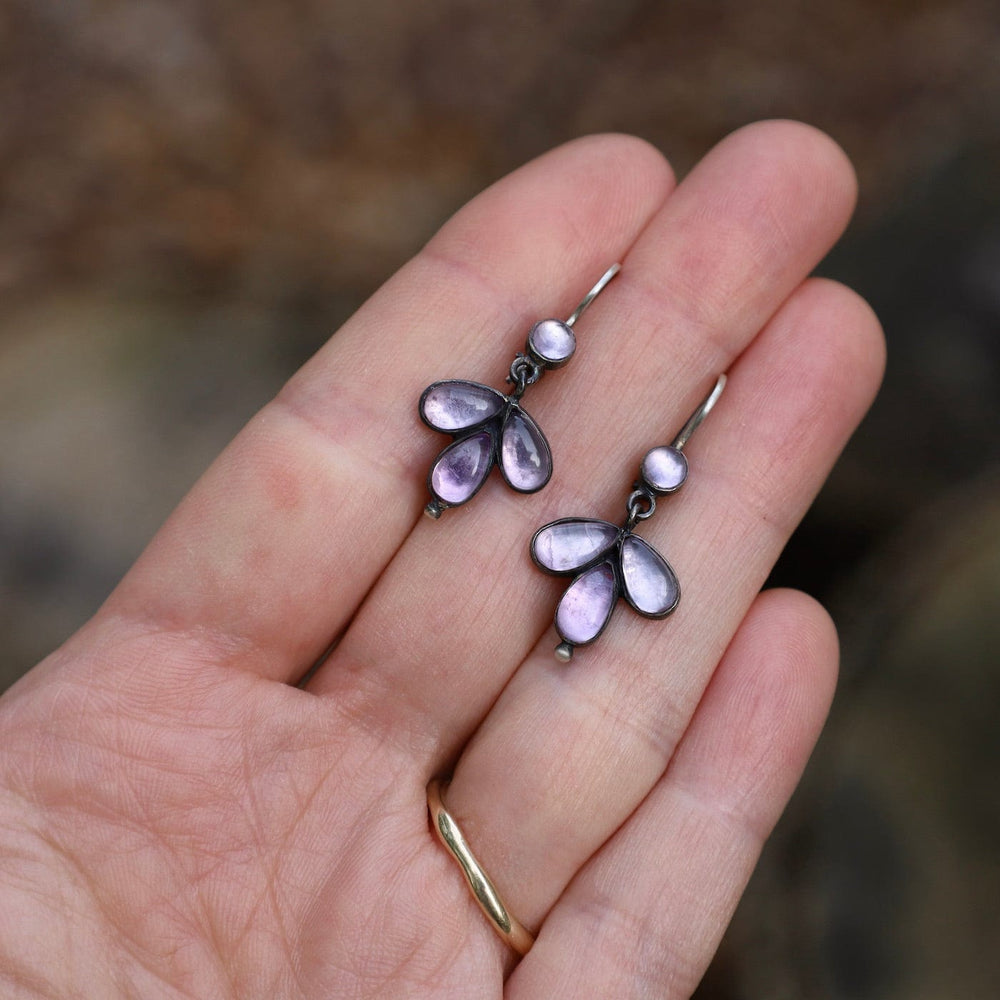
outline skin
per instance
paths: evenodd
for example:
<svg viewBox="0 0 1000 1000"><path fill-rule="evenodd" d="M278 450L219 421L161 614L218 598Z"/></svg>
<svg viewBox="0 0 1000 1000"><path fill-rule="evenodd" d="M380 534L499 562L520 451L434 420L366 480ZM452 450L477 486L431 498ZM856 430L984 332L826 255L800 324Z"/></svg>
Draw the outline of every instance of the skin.
<svg viewBox="0 0 1000 1000"><path fill-rule="evenodd" d="M856 196L853 172L841 149L821 133L797 123L767 121L728 136L677 187L662 155L635 138L602 135L569 143L514 172L469 203L262 409L198 482L92 621L0 699L0 980L4 996L118 998L687 997L697 985L819 733L836 683L837 636L823 609L801 593L759 590L778 554L872 399L884 367L882 334L870 308L846 287L806 277L846 226ZM720 402L688 446L690 481L638 530L669 558L683 584L681 607L666 621L646 621L620 605L603 637L565 666L554 661L551 615L564 583L533 568L526 543L538 525L565 515L618 519L643 452L670 439L722 370L731 376ZM471 504L433 521L421 516L428 465L447 440L420 424L414 407L423 387L441 377L475 378L497 385L534 319L565 315L613 260L624 269L578 324L578 355L531 390L525 402L554 446L555 476L540 495L512 494L495 474ZM521 962L493 933L428 825L424 789L431 776L454 773L447 804L511 908L538 938ZM336 638L334 650L302 688L294 685Z"/></svg>

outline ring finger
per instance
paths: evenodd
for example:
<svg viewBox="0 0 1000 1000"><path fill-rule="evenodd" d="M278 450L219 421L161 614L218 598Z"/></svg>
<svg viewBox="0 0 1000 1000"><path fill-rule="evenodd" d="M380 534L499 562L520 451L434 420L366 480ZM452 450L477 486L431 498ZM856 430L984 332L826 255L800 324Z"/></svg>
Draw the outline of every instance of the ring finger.
<svg viewBox="0 0 1000 1000"><path fill-rule="evenodd" d="M732 368L730 383L712 416L688 446L691 478L677 498L640 532L671 561L681 580L685 599L667 622L649 622L619 609L606 633L567 667L552 658L553 634L548 632L512 679L459 760L447 797L448 807L512 911L526 926L536 927L578 869L619 827L661 777L723 652L783 546L870 401L881 370L881 342L877 323L867 306L849 290L827 281L808 281L789 300ZM607 516L608 510L567 510L566 515Z"/></svg>

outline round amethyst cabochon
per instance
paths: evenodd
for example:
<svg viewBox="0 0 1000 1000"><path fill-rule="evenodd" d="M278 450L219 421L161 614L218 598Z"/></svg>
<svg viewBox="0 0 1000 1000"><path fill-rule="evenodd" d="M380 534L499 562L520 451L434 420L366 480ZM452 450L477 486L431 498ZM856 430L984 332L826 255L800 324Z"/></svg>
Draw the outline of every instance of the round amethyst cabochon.
<svg viewBox="0 0 1000 1000"><path fill-rule="evenodd" d="M671 446L660 446L648 451L641 464L641 474L644 481L657 493L670 493L678 489L684 482L688 473L688 466L686 458L680 450Z"/></svg>
<svg viewBox="0 0 1000 1000"><path fill-rule="evenodd" d="M574 353L576 344L575 336L571 328L561 321L553 319L546 319L535 324L528 336L528 349L534 356L549 365L557 366L565 363Z"/></svg>

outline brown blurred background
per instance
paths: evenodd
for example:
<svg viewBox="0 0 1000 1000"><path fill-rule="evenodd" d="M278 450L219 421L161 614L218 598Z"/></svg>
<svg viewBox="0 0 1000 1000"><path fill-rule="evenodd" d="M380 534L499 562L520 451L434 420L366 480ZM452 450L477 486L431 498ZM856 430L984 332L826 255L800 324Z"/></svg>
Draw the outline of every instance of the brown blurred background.
<svg viewBox="0 0 1000 1000"><path fill-rule="evenodd" d="M861 177L861 203L852 229L821 270L852 284L871 300L887 329L891 362L883 394L775 573L775 581L805 587L833 608L844 642L844 677L833 717L802 788L773 840L699 996L706 998L996 998L1000 993L1000 734L1000 335L1000 5L972 0L685 2L567 0L406 4L384 0L0 0L0 635L0 686L10 682L87 618L208 460L304 359L471 194L532 155L581 132L625 129L657 143L682 173L719 137L756 117L795 116L827 129L849 152Z"/></svg>

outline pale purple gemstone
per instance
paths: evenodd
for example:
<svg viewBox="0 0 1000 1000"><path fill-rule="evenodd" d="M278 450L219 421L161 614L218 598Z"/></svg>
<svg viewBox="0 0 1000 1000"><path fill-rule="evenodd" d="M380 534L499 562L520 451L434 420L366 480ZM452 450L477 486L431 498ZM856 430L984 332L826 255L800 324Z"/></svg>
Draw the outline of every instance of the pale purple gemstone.
<svg viewBox="0 0 1000 1000"><path fill-rule="evenodd" d="M576 342L574 333L568 325L556 319L546 319L535 324L528 336L528 350L533 356L550 366L556 367L568 361L575 351Z"/></svg>
<svg viewBox="0 0 1000 1000"><path fill-rule="evenodd" d="M555 620L557 631L566 642L579 645L590 642L600 633L609 618L616 596L614 572L609 562L599 564L577 577L565 592L557 608Z"/></svg>
<svg viewBox="0 0 1000 1000"><path fill-rule="evenodd" d="M532 552L537 562L546 569L555 572L568 572L585 565L597 557L614 543L620 530L609 522L593 519L574 519L554 522L539 529L532 541Z"/></svg>
<svg viewBox="0 0 1000 1000"><path fill-rule="evenodd" d="M489 431L484 431L455 442L442 452L431 470L430 485L433 493L444 502L454 505L464 503L474 494L489 472L492 462L492 440Z"/></svg>
<svg viewBox="0 0 1000 1000"><path fill-rule="evenodd" d="M503 427L500 454L502 471L509 485L516 490L528 493L539 490L547 483L552 471L551 453L546 439L530 416L518 408L512 408Z"/></svg>
<svg viewBox="0 0 1000 1000"><path fill-rule="evenodd" d="M629 535L622 541L621 562L623 580L626 596L636 610L648 616L659 617L665 615L675 607L679 598L679 584L676 576L667 562L643 539L635 535Z"/></svg>
<svg viewBox="0 0 1000 1000"><path fill-rule="evenodd" d="M446 432L453 432L474 426L498 414L506 402L506 398L494 389L478 383L466 381L444 381L433 384L426 389L420 401L420 410L423 417L433 428Z"/></svg>
<svg viewBox="0 0 1000 1000"><path fill-rule="evenodd" d="M671 446L660 446L648 451L641 464L641 476L653 491L660 493L670 493L678 489L684 482L688 473L688 466L686 458L680 450Z"/></svg>

